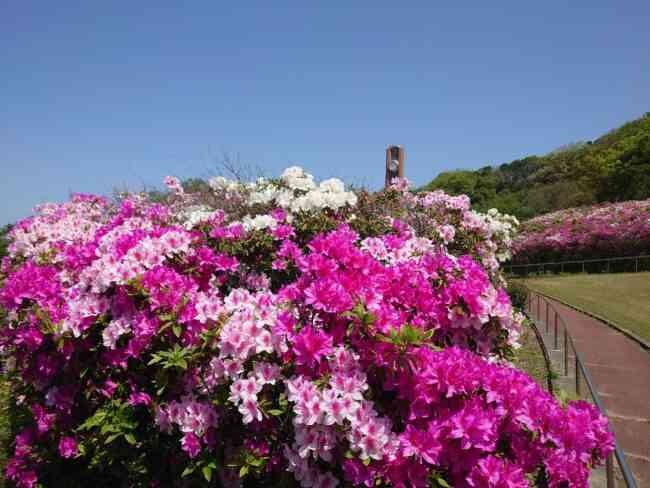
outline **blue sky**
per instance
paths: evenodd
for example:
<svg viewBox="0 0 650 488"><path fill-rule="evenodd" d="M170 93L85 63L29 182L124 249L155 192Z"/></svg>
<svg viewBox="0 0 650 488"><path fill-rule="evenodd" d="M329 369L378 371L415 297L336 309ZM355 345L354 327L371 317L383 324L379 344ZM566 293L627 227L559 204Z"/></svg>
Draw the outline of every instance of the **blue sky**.
<svg viewBox="0 0 650 488"><path fill-rule="evenodd" d="M195 176L209 175L223 152L235 153L273 175L289 164L300 164L319 177L337 176L373 187L382 185L384 149L389 143L406 145L408 178L420 185L445 169L478 167L536 153L541 154L572 141L590 139L650 109L650 1L477 2L319 2L216 2L41 2L10 0L0 5L0 224L26 216L36 202L65 200L70 191L109 193L113 188L160 184L164 175Z"/></svg>

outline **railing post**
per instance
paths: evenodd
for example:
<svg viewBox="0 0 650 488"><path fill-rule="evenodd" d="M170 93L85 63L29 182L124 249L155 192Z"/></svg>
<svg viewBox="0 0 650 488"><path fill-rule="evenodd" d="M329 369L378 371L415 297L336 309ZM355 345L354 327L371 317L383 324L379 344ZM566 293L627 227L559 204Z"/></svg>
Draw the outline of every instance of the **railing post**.
<svg viewBox="0 0 650 488"><path fill-rule="evenodd" d="M566 329L566 324L564 324L564 376L569 376L569 334Z"/></svg>
<svg viewBox="0 0 650 488"><path fill-rule="evenodd" d="M582 273L585 273L585 263L583 260L582 265Z"/></svg>
<svg viewBox="0 0 650 488"><path fill-rule="evenodd" d="M635 272L638 272L638 255L635 259Z"/></svg>
<svg viewBox="0 0 650 488"><path fill-rule="evenodd" d="M580 366L577 352L574 349L575 359L575 382L576 394L579 398L581 396L580 375Z"/></svg>
<svg viewBox="0 0 650 488"><path fill-rule="evenodd" d="M613 461L613 455L611 452L606 459L606 470L607 488L615 488L614 470Z"/></svg>
<svg viewBox="0 0 650 488"><path fill-rule="evenodd" d="M558 350L558 315L557 310L555 310L554 319L554 350Z"/></svg>

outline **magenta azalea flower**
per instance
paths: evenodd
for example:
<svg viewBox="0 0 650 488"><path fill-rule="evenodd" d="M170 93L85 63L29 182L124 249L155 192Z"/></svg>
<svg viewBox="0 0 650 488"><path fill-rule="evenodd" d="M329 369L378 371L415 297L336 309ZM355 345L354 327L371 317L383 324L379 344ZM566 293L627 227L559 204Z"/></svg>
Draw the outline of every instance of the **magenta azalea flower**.
<svg viewBox="0 0 650 488"><path fill-rule="evenodd" d="M201 450L201 444L197 436L191 432L187 432L182 438L181 441L181 446L182 450L188 454L190 458L194 458L198 455Z"/></svg>
<svg viewBox="0 0 650 488"><path fill-rule="evenodd" d="M293 340L293 350L298 364L307 366L311 366L318 362L332 350L333 338L322 330L317 330L311 327L304 327Z"/></svg>
<svg viewBox="0 0 650 488"><path fill-rule="evenodd" d="M77 442L74 438L70 437L62 437L59 442L58 446L60 455L65 458L72 458L76 456L78 452Z"/></svg>

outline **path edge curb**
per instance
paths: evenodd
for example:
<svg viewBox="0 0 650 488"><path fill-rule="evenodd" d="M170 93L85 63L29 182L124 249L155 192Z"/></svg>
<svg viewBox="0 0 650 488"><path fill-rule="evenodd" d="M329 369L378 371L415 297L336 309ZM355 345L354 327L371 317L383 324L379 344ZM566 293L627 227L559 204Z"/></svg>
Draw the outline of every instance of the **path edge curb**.
<svg viewBox="0 0 650 488"><path fill-rule="evenodd" d="M582 309L557 297L532 289L536 293L560 303L570 308L593 318L603 323L609 327L612 328L628 337L642 347L645 351L650 352L650 343L646 341L634 333L603 317L599 315Z"/></svg>

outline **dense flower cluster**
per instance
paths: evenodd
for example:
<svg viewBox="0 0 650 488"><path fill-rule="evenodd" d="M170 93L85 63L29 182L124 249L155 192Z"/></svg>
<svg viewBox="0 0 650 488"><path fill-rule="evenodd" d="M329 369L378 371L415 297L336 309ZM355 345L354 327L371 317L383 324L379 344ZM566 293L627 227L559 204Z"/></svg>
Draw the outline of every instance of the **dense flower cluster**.
<svg viewBox="0 0 650 488"><path fill-rule="evenodd" d="M537 217L522 224L519 235L515 241L513 249L515 263L532 263L563 260L601 258L650 254L650 200L642 200L575 208L554 212Z"/></svg>
<svg viewBox="0 0 650 488"><path fill-rule="evenodd" d="M586 486L590 470L611 451L613 440L604 417L585 402L573 402L564 407L506 360L517 343L521 316L514 312L499 272L499 262L506 259L516 221L494 212L484 215L471 211L467 197L451 197L441 192L411 194L404 180L377 194L348 191L338 179L317 183L300 168L288 168L279 179L246 184L221 178L212 180L208 196L190 193L176 178L166 178L166 199L131 194L113 203L97 197L77 195L63 205L48 205L13 229L9 257L2 262L0 304L6 311L0 345L25 422L16 436L6 475L19 486L167 486L303 486L485 487L504 488Z"/></svg>

